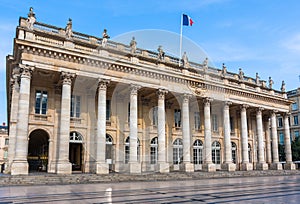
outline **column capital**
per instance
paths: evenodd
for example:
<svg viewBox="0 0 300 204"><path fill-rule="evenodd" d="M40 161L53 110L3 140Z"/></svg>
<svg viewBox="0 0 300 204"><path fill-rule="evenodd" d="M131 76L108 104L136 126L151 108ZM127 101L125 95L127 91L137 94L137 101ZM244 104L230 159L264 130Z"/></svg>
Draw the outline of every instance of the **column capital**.
<svg viewBox="0 0 300 204"><path fill-rule="evenodd" d="M31 78L32 74L32 71L33 73L35 67L33 66L26 65L20 64L19 65L19 72L21 77L26 77ZM15 73L15 70L14 71Z"/></svg>
<svg viewBox="0 0 300 204"><path fill-rule="evenodd" d="M191 96L190 94L184 94L180 97L182 98L182 102L184 103L188 103Z"/></svg>
<svg viewBox="0 0 300 204"><path fill-rule="evenodd" d="M233 104L232 103L231 101L225 101L224 103L224 107L225 109L229 109L229 106Z"/></svg>
<svg viewBox="0 0 300 204"><path fill-rule="evenodd" d="M256 113L259 114L261 114L264 109L265 108L259 107L256 108Z"/></svg>
<svg viewBox="0 0 300 204"><path fill-rule="evenodd" d="M241 105L240 106L241 111L246 111L246 109L250 106L246 104L243 104Z"/></svg>
<svg viewBox="0 0 300 204"><path fill-rule="evenodd" d="M107 85L111 82L110 81L109 79L105 79L99 78L98 81L98 89L101 90L106 90L107 89Z"/></svg>
<svg viewBox="0 0 300 204"><path fill-rule="evenodd" d="M290 117L291 113L289 112L283 112L282 115L284 117Z"/></svg>
<svg viewBox="0 0 300 204"><path fill-rule="evenodd" d="M209 106L210 104L213 100L212 98L206 97L208 98L204 98L203 101L203 102L205 106Z"/></svg>
<svg viewBox="0 0 300 204"><path fill-rule="evenodd" d="M131 95L137 95L138 90L142 87L139 85L131 84L130 89Z"/></svg>
<svg viewBox="0 0 300 204"><path fill-rule="evenodd" d="M165 95L169 92L167 90L163 89L158 89L156 93L158 97L158 99L160 99L164 100L165 99Z"/></svg>
<svg viewBox="0 0 300 204"><path fill-rule="evenodd" d="M67 84L71 85L73 78L75 78L76 74L74 73L73 73L62 71L61 74L61 79L63 84Z"/></svg>
<svg viewBox="0 0 300 204"><path fill-rule="evenodd" d="M274 109L275 110L271 110L271 116L276 116L276 115L278 112L278 110Z"/></svg>

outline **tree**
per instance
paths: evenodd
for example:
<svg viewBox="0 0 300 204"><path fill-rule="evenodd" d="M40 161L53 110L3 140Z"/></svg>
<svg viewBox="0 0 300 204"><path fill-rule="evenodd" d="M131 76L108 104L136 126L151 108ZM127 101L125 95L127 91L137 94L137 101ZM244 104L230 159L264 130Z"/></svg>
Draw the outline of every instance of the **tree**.
<svg viewBox="0 0 300 204"><path fill-rule="evenodd" d="M292 157L293 161L300 161L300 137L298 137L293 141L292 141L291 145L292 153Z"/></svg>

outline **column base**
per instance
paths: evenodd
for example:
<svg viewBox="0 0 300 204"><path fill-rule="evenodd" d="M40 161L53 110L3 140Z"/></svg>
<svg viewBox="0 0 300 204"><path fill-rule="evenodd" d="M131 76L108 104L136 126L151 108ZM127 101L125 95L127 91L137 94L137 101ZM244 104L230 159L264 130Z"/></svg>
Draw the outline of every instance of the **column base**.
<svg viewBox="0 0 300 204"><path fill-rule="evenodd" d="M244 171L249 171L253 170L253 165L250 163L242 163L241 166L241 170Z"/></svg>
<svg viewBox="0 0 300 204"><path fill-rule="evenodd" d="M294 163L290 162L285 164L284 165L284 170L296 170L296 167Z"/></svg>
<svg viewBox="0 0 300 204"><path fill-rule="evenodd" d="M47 172L50 173L56 173L56 162L54 161L50 161L49 163Z"/></svg>
<svg viewBox="0 0 300 204"><path fill-rule="evenodd" d="M137 163L129 163L129 172L134 174L138 174L141 173L141 163L135 162Z"/></svg>
<svg viewBox="0 0 300 204"><path fill-rule="evenodd" d="M270 169L273 170L282 170L282 164L280 163L273 163L270 165Z"/></svg>
<svg viewBox="0 0 300 204"><path fill-rule="evenodd" d="M109 174L109 164L105 163L96 163L96 174Z"/></svg>
<svg viewBox="0 0 300 204"><path fill-rule="evenodd" d="M256 169L259 170L268 170L269 168L267 163L257 163L256 165Z"/></svg>
<svg viewBox="0 0 300 204"><path fill-rule="evenodd" d="M169 173L170 171L170 167L169 163L159 163L158 166L158 171L161 173Z"/></svg>
<svg viewBox="0 0 300 204"><path fill-rule="evenodd" d="M215 172L216 170L216 165L212 163L208 164L203 164L202 166L202 170L208 172Z"/></svg>
<svg viewBox="0 0 300 204"><path fill-rule="evenodd" d="M119 172L125 172L125 170L124 163L122 162L116 162L115 165L115 172L121 173Z"/></svg>
<svg viewBox="0 0 300 204"><path fill-rule="evenodd" d="M232 163L223 163L225 164L221 164L221 169L227 171L231 172L229 171L235 171L236 169L236 164Z"/></svg>
<svg viewBox="0 0 300 204"><path fill-rule="evenodd" d="M57 165L57 172L55 173L60 174L72 174L72 164L69 162L58 162Z"/></svg>
<svg viewBox="0 0 300 204"><path fill-rule="evenodd" d="M12 165L11 166L11 175L28 175L28 173L29 165L27 161L13 161Z"/></svg>
<svg viewBox="0 0 300 204"><path fill-rule="evenodd" d="M182 163L184 164L180 164L180 170L186 172L194 172L194 164L190 163Z"/></svg>

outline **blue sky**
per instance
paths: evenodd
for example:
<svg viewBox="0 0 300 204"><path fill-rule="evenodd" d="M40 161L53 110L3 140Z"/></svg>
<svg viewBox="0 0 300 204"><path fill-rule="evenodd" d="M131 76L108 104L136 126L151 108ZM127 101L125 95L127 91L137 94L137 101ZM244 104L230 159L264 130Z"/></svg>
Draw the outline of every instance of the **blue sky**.
<svg viewBox="0 0 300 204"><path fill-rule="evenodd" d="M183 33L185 38L183 49L187 51L190 60L201 63L205 52L210 59L212 64L217 67L221 67L222 63L226 64L228 71L235 72L241 67L247 76L255 77L257 71L262 79L268 80L269 75L274 79L274 89L280 89L281 81L285 79L287 90L295 89L300 86L299 78L300 72L300 1L296 0L196 0L161 0L157 1L139 0L87 0L83 1L75 0L54 0L50 1L44 0L1 0L0 25L0 79L1 83L0 96L1 107L0 112L0 121L6 121L5 56L12 53L12 46L15 35L15 29L18 24L19 15L26 17L30 6L33 7L38 21L62 27L66 25L68 18L73 18L73 30L100 37L103 29L107 28L109 35L115 40L128 42L132 35L137 35L138 47L155 50L160 43L169 54L178 55L179 42L177 39L180 32L180 17L182 13L189 14L195 23L192 27L184 27ZM157 36L152 36L148 29L159 31ZM194 46L188 46L187 41L192 42ZM142 34L149 35L144 38Z"/></svg>

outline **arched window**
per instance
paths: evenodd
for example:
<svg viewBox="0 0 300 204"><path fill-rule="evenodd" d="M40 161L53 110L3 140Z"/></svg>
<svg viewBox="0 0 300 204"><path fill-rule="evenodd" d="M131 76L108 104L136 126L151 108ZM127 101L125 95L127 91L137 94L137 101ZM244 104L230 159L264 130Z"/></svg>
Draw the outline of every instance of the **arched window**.
<svg viewBox="0 0 300 204"><path fill-rule="evenodd" d="M158 138L156 137L152 139L150 145L150 150L151 164L157 164L158 156Z"/></svg>
<svg viewBox="0 0 300 204"><path fill-rule="evenodd" d="M219 142L215 141L214 141L212 145L212 162L215 164L219 164L221 163L220 152L221 147Z"/></svg>
<svg viewBox="0 0 300 204"><path fill-rule="evenodd" d="M193 160L194 164L202 164L203 162L203 144L201 140L196 140L193 145Z"/></svg>
<svg viewBox="0 0 300 204"><path fill-rule="evenodd" d="M232 157L232 161L235 165L236 164L236 160L237 150L236 144L233 142L231 142L231 147Z"/></svg>
<svg viewBox="0 0 300 204"><path fill-rule="evenodd" d="M77 132L71 132L70 135L70 143L82 143L83 142L83 138L81 134Z"/></svg>
<svg viewBox="0 0 300 204"><path fill-rule="evenodd" d="M130 139L131 138L127 137L125 143L125 163L128 163L130 158ZM138 138L137 143L137 158L139 162L140 159L140 142Z"/></svg>
<svg viewBox="0 0 300 204"><path fill-rule="evenodd" d="M173 144L173 164L180 164L182 162L183 158L183 146L182 139L176 139Z"/></svg>
<svg viewBox="0 0 300 204"><path fill-rule="evenodd" d="M251 164L252 160L251 153L252 155L251 150L251 146L248 142L248 153L249 161Z"/></svg>

